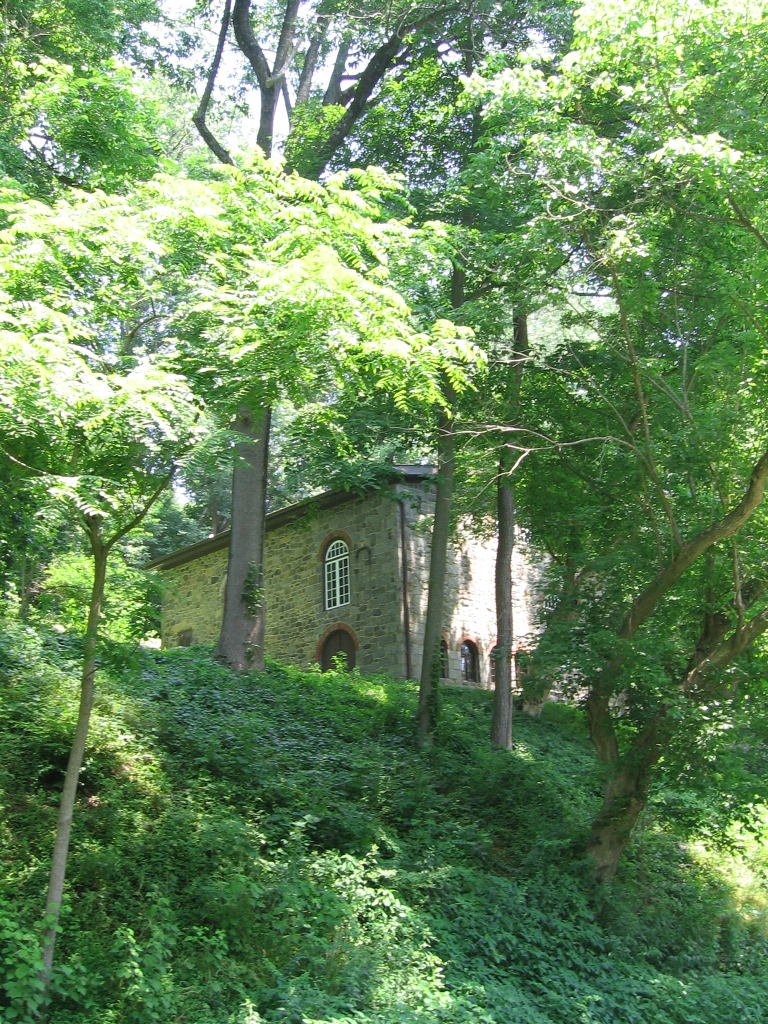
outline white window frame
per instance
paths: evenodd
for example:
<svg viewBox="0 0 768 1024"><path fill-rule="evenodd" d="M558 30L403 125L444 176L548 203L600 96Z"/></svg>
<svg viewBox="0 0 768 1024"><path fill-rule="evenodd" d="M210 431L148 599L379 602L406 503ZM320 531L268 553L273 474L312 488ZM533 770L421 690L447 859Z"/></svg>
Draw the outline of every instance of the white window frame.
<svg viewBox="0 0 768 1024"><path fill-rule="evenodd" d="M325 554L324 567L324 593L326 610L330 610L350 604L350 581L349 548L345 541L337 539L331 542Z"/></svg>

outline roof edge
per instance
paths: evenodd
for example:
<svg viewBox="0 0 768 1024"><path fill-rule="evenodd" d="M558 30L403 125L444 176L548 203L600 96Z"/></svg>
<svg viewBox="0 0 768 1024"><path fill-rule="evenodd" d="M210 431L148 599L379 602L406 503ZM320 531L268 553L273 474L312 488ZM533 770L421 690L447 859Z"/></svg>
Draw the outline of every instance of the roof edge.
<svg viewBox="0 0 768 1024"><path fill-rule="evenodd" d="M267 532L294 521L315 507L319 510L326 510L359 498L372 489L368 488L362 494L351 491L327 491L270 513L265 517L265 531ZM155 559L144 565L145 570L169 570L229 546L230 529ZM404 481L427 478L436 475L437 469L431 465L423 466L397 466L393 467L403 476Z"/></svg>

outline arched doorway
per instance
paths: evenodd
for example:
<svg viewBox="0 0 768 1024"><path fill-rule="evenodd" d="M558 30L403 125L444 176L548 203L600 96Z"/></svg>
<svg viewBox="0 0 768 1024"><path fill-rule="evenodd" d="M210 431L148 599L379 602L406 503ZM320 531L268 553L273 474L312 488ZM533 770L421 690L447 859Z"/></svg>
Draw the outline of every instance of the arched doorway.
<svg viewBox="0 0 768 1024"><path fill-rule="evenodd" d="M323 645L321 655L321 668L324 673L334 668L333 660L336 655L341 654L345 655L347 670L351 670L355 667L356 661L355 643L350 633L342 629L337 629L330 633Z"/></svg>
<svg viewBox="0 0 768 1024"><path fill-rule="evenodd" d="M462 678L465 682L472 683L479 683L478 666L478 651L475 643L467 639L461 645L460 653L461 657Z"/></svg>

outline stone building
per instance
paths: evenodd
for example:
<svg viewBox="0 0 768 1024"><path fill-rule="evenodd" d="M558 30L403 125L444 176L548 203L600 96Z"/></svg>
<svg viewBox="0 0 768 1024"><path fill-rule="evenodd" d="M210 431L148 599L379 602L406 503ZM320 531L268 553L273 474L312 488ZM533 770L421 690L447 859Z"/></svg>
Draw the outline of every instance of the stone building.
<svg viewBox="0 0 768 1024"><path fill-rule="evenodd" d="M266 631L265 653L273 658L305 667L318 662L324 670L330 667L336 654L346 654L347 664L366 674L382 671L400 678L418 678L421 668L428 589L431 528L434 505L434 466L401 466L402 480L385 490L371 491L361 497L332 491L272 513L266 517L265 554ZM443 677L450 682L492 686L495 638L495 538L483 540L468 535L459 537L449 550L443 621ZM155 560L147 567L163 572L166 582L162 610L162 645L168 647L215 641L221 628L229 537L228 531ZM513 571L515 637L524 648L535 631L540 571L521 542L515 548Z"/></svg>

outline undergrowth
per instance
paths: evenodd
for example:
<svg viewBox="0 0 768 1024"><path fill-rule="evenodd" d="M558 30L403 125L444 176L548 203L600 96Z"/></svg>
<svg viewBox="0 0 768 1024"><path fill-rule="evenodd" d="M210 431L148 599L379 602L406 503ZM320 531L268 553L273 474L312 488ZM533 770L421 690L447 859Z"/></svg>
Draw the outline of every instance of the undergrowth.
<svg viewBox="0 0 768 1024"><path fill-rule="evenodd" d="M489 749L490 693L452 689L442 692L440 726L433 749L419 754L414 745L415 687L383 678L307 673L273 664L262 675L235 676L199 647L162 653L105 645L101 655L97 699L75 819L49 1024L324 1022L336 1024L589 1024L730 1024L768 1021L768 950L765 909L768 892L768 851L755 839L716 849L647 815L612 887L597 887L583 857L584 836L599 801L600 778L576 709L550 705L538 721L516 718L514 753ZM36 1021L38 937L59 794L75 719L80 646L74 638L6 623L0 627L0 1010L4 1020Z"/></svg>

